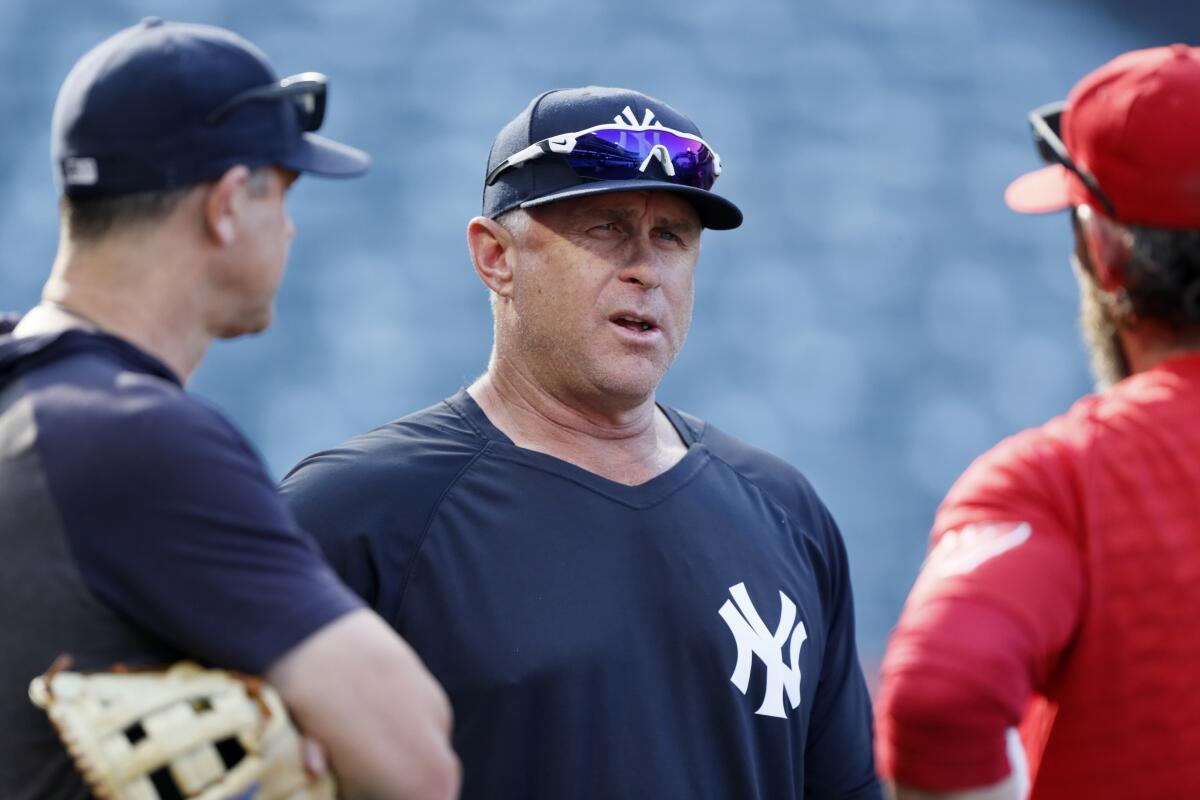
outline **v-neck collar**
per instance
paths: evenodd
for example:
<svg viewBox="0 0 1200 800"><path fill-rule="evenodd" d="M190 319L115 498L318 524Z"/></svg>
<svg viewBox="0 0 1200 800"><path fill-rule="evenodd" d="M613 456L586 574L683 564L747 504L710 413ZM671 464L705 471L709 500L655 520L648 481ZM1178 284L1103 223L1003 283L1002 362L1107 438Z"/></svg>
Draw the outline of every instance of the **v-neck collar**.
<svg viewBox="0 0 1200 800"><path fill-rule="evenodd" d="M688 448L685 456L665 471L643 483L631 486L604 477L563 459L538 451L518 446L490 420L465 387L444 401L482 437L490 441L490 450L493 454L569 480L631 507L643 508L656 504L689 482L711 459L711 453L705 445L697 440L695 432L675 410L664 406L657 406L663 411Z"/></svg>

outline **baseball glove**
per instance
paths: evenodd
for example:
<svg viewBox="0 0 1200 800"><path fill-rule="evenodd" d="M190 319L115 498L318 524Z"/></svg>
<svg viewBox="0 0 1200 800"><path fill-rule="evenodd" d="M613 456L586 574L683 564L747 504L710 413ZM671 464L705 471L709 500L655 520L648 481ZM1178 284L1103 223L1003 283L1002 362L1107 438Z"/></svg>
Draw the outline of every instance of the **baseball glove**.
<svg viewBox="0 0 1200 800"><path fill-rule="evenodd" d="M31 681L29 698L46 712L80 771L98 800L226 800L230 798L266 800L331 800L337 794L329 772L316 779L304 770L301 739L276 691L260 680L230 672L205 669L191 662L181 662L165 670L98 673L87 674L65 671L70 662L60 659L46 674Z"/></svg>

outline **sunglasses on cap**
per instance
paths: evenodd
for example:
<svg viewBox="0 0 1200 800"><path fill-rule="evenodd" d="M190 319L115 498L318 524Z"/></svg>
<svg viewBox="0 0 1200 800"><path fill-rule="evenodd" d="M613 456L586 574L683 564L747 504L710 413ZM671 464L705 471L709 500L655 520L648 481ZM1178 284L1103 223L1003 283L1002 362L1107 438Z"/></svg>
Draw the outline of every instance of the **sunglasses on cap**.
<svg viewBox="0 0 1200 800"><path fill-rule="evenodd" d="M1057 101L1037 108L1029 113L1029 118L1033 131L1035 144L1041 158L1048 163L1061 165L1078 177L1096 198L1102 203L1109 214L1115 216L1116 210L1114 205L1100 188L1096 178L1087 171L1072 161L1061 138L1061 120L1065 102Z"/></svg>
<svg viewBox="0 0 1200 800"><path fill-rule="evenodd" d="M657 125L645 126L623 126L608 124L550 137L531 145L504 160L487 175L486 184L490 185L504 172L546 155L559 155L579 177L588 180L627 180L639 177L655 159L659 162L668 182L709 190L721 170L720 157L699 137Z"/></svg>
<svg viewBox="0 0 1200 800"><path fill-rule="evenodd" d="M327 76L317 72L306 72L284 78L274 83L246 90L225 101L208 116L207 123L211 125L219 122L237 107L250 102L272 102L286 100L291 102L296 112L302 131L310 132L320 129L325 112L327 93Z"/></svg>

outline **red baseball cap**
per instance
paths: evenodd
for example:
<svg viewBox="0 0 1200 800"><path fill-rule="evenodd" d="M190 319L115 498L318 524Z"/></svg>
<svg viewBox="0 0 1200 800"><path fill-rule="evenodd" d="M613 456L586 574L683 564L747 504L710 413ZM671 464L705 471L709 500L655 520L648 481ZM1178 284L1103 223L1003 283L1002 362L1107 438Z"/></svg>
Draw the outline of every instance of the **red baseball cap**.
<svg viewBox="0 0 1200 800"><path fill-rule="evenodd" d="M1062 140L1071 161L1091 176L1113 206L1111 216L1125 222L1163 228L1200 228L1200 49L1180 44L1125 53L1085 76L1070 92L1061 115ZM1018 177L1005 191L1007 206L1020 213L1045 213L1085 204L1102 211L1106 205L1078 176L1059 163Z"/></svg>

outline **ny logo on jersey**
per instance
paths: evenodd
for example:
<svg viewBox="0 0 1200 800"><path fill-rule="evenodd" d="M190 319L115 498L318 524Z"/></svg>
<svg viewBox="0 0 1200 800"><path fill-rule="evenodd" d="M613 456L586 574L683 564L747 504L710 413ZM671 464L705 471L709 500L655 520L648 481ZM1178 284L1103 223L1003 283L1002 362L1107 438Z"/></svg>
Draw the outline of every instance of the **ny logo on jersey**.
<svg viewBox="0 0 1200 800"><path fill-rule="evenodd" d="M766 626L754 606L743 582L729 588L732 601L727 599L718 612L736 639L737 659L730 681L745 695L748 690L752 661L751 655L756 656L763 662L767 671L765 695L757 714L782 718L787 716L783 701L785 692L793 710L799 707L801 674L799 667L799 654L807 636L803 621L793 625L796 619L796 606L783 592L779 592L781 607L780 621L773 633ZM785 663L783 653L784 646L788 647L789 663Z"/></svg>

